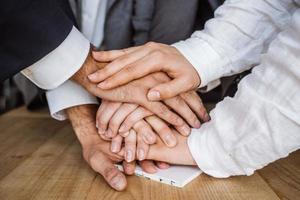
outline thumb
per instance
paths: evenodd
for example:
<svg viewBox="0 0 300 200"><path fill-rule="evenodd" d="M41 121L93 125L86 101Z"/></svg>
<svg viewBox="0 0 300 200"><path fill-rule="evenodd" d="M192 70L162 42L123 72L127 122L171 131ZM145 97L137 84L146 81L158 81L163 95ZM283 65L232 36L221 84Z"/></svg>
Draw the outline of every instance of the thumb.
<svg viewBox="0 0 300 200"><path fill-rule="evenodd" d="M117 169L117 168L110 159L108 159L105 155L100 152L97 153L93 155L90 159L90 164L94 171L95 171L101 174L109 185L113 188L118 191L121 191L125 189L127 185L127 183L125 175Z"/></svg>
<svg viewBox="0 0 300 200"><path fill-rule="evenodd" d="M156 101L168 99L176 96L180 94L191 90L192 88L193 90L193 84L189 83L189 81L183 78L177 78L179 79L174 79L168 82L160 84L156 86L151 89L150 90L147 95L149 101Z"/></svg>

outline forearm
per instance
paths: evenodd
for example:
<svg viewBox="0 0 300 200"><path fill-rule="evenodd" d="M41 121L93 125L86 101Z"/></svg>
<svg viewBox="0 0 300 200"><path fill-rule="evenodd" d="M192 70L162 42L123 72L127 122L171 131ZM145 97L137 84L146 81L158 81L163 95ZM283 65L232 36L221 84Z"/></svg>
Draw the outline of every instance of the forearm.
<svg viewBox="0 0 300 200"><path fill-rule="evenodd" d="M90 128L92 127L96 130L95 123L97 107L96 105L80 105L82 106L78 106L72 107L67 109L66 112L75 132L76 135L82 146L90 143L93 142L95 137L99 139L99 136L96 131L87 131L92 129Z"/></svg>
<svg viewBox="0 0 300 200"><path fill-rule="evenodd" d="M300 119L299 115L300 105L300 77L299 68L295 67L300 65L299 53L300 47L300 24L298 23L300 18L300 9L292 21L291 26L287 30L279 35L270 46L268 53L262 57L262 64L254 68L251 74L244 78L240 83L235 97L231 98L226 98L220 103L216 107L211 113L212 120L204 125L198 130L193 130L188 142L190 150L202 171L216 177L226 177L236 175L249 175L253 174L255 170L259 169L276 160L286 156L290 153L300 148Z"/></svg>
<svg viewBox="0 0 300 200"><path fill-rule="evenodd" d="M81 85L88 90L89 90L95 86L88 78L88 74L89 75L93 73L107 65L107 63L100 63L95 61L92 56L91 51L90 51L85 61L82 66L71 78L71 79Z"/></svg>

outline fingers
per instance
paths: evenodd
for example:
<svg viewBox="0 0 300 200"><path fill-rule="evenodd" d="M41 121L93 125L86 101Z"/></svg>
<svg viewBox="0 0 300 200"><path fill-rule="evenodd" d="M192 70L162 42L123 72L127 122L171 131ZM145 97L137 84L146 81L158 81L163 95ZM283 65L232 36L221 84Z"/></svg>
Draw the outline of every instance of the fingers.
<svg viewBox="0 0 300 200"><path fill-rule="evenodd" d="M129 175L133 175L135 171L136 163L135 161L129 162L123 161L123 163L122 161L123 167L125 174Z"/></svg>
<svg viewBox="0 0 300 200"><path fill-rule="evenodd" d="M115 54L113 55L108 55L111 56L110 58L118 58L107 65L102 69L101 69L94 73L89 75L88 77L92 82L97 83L98 83L110 77L116 73L120 71L128 65L143 57L147 54L148 50L144 50L142 49L139 51L134 51L134 49L138 49L138 47L133 47L133 49L125 50L120 50L109 52L104 52L101 54ZM103 82L98 86L102 89L108 89L110 88L103 87ZM100 55L103 57L108 56L106 55Z"/></svg>
<svg viewBox="0 0 300 200"><path fill-rule="evenodd" d="M210 118L204 105L201 99L195 91L192 91L188 92L180 94L180 95L194 112L195 112L198 117L205 122L209 121L210 119ZM196 126L195 128L197 128Z"/></svg>
<svg viewBox="0 0 300 200"><path fill-rule="evenodd" d="M104 154L100 152L96 152L90 157L88 161L93 170L101 174L110 186L115 189L119 191L120 191L124 190L127 184L126 178L124 174L119 171L114 165L112 161L107 158Z"/></svg>
<svg viewBox="0 0 300 200"><path fill-rule="evenodd" d="M153 131L151 127L146 121L142 120L141 120L135 124L133 128L138 134L141 139L147 144L154 144L156 141L156 135L154 131Z"/></svg>
<svg viewBox="0 0 300 200"><path fill-rule="evenodd" d="M149 143L154 144L156 140L156 136L149 125L143 120L141 120L135 124L134 129L136 130L137 134L137 159L140 160L140 161L145 159L148 153L149 149ZM149 139L150 141L150 142L148 141Z"/></svg>
<svg viewBox="0 0 300 200"><path fill-rule="evenodd" d="M118 109L122 104L123 103L119 103L103 101L99 108L97 112L96 119L97 117L96 123L97 123L96 125L98 129L98 133L101 135L105 134L106 129L107 131L107 126L110 120L113 115Z"/></svg>
<svg viewBox="0 0 300 200"><path fill-rule="evenodd" d="M184 119L189 123L187 124L185 124L177 129L182 135L187 136L190 134L190 126L189 128L188 124L193 127L200 127L200 122L195 114L184 100L184 99L179 96L178 96L171 98L164 101L166 105L167 105L175 111Z"/></svg>
<svg viewBox="0 0 300 200"><path fill-rule="evenodd" d="M152 174L157 172L157 169L153 161L149 160L143 160L145 161L140 161L139 164L142 169L146 172Z"/></svg>
<svg viewBox="0 0 300 200"><path fill-rule="evenodd" d="M134 51L135 51L141 47L131 47L129 48L128 48L120 50L102 51L93 51L92 54L93 58L98 61L101 62L110 62L120 57L130 53Z"/></svg>
<svg viewBox="0 0 300 200"><path fill-rule="evenodd" d="M177 143L176 137L174 135L172 131L164 121L159 118L155 116L149 116L151 117L147 117L146 120L160 137L165 144L169 147L174 147Z"/></svg>
<svg viewBox="0 0 300 200"><path fill-rule="evenodd" d="M130 114L130 115L125 118L127 119L125 119L120 127L119 132L120 133L129 131L133 126L135 123L148 116L154 115L153 114L153 113L142 107L139 107L131 113Z"/></svg>
<svg viewBox="0 0 300 200"><path fill-rule="evenodd" d="M118 67L118 69L122 68L120 71L114 70L114 73L111 73L109 78L99 84L98 87L99 87L106 90L114 88L127 83L133 80L137 79L154 72L159 71L161 66L157 61L157 59L153 59L152 54L152 53L148 56L143 57L141 56L133 56L129 57L125 60L121 61L121 59L120 59L114 62L122 62L123 67ZM146 54L142 52L134 53L136 54L140 54L144 55ZM103 72L101 72L102 77L103 76ZM117 67L112 66L116 69ZM135 58L139 58L140 59L135 59ZM110 67L109 65L106 67ZM147 50L146 53L148 53ZM119 63L117 64L120 65Z"/></svg>
<svg viewBox="0 0 300 200"><path fill-rule="evenodd" d="M169 164L164 162L158 161L155 162L155 163L158 168L161 169L167 169L171 166Z"/></svg>
<svg viewBox="0 0 300 200"><path fill-rule="evenodd" d="M149 110L155 114L160 118L164 120L170 124L175 126L179 126L179 127L184 125L184 123L185 123L183 119L173 112L164 104L160 102L145 102L143 106L147 108Z"/></svg>
<svg viewBox="0 0 300 200"><path fill-rule="evenodd" d="M120 152L122 145L123 137L119 135L115 136L111 141L111 150L113 153L117 153Z"/></svg>
<svg viewBox="0 0 300 200"><path fill-rule="evenodd" d="M109 127L106 133L107 133L107 136L112 138L116 136L118 133L119 128L121 124L129 114L135 110L138 106L137 104L124 103L119 108L114 114L110 120L109 123Z"/></svg>
<svg viewBox="0 0 300 200"><path fill-rule="evenodd" d="M192 89L193 89L194 85L188 83L190 82L189 77L178 77L180 78L176 78L168 82L160 84L150 89L147 95L149 101L157 101L174 97L184 92L186 92Z"/></svg>
<svg viewBox="0 0 300 200"><path fill-rule="evenodd" d="M139 137L147 144L154 144L156 141L156 135L154 131L153 131L151 127L146 121L142 120L141 120L135 124L133 128L134 128L134 130L138 132Z"/></svg>
<svg viewBox="0 0 300 200"><path fill-rule="evenodd" d="M141 135L140 137L141 134L138 133L137 136L137 159L141 161L145 159L147 154L148 154L149 148L149 144L146 144L143 139Z"/></svg>
<svg viewBox="0 0 300 200"><path fill-rule="evenodd" d="M129 134L126 138L125 136L125 161L129 163L133 161L134 161L136 153L136 133L132 128L129 132Z"/></svg>

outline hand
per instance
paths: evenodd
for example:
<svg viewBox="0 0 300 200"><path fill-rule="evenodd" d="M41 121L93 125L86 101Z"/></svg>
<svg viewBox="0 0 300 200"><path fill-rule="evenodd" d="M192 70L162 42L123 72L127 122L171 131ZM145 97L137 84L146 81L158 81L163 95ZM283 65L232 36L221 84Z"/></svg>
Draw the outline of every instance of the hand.
<svg viewBox="0 0 300 200"><path fill-rule="evenodd" d="M119 133L121 136L126 137L129 131L132 127L138 132L142 130L140 135L144 142L148 144L153 144L156 139L155 134L152 130L150 126L142 119L149 116L153 115L153 113L144 108L139 106L135 104L125 103L112 102L103 100L98 110L97 115L97 127L99 133L103 139L109 139L114 138L112 144L112 152L118 152L120 145L113 145L121 143L121 139L115 136ZM179 107L179 113L186 116L185 118L190 120L190 124L194 123L191 120L196 119L196 123L199 123L196 127L198 128L200 124L192 110L190 108L191 106L195 110L201 111L195 114L203 113L208 116L204 108L200 99L195 92L189 92L191 93L182 94L183 98L179 97L178 99L182 101L186 99L186 102L190 103L189 106L185 103L181 103L177 100L175 101L171 99L166 101L169 105L173 105ZM172 132L166 123L158 118L148 118L151 124L152 120L154 123L153 129L158 131L157 132L160 136L167 146L171 147L176 145L176 139L173 135ZM181 134L186 136L189 135L190 128L186 125L182 127L175 127Z"/></svg>
<svg viewBox="0 0 300 200"><path fill-rule="evenodd" d="M146 96L149 89L154 86L159 84L170 80L168 76L163 73L158 73L152 74L137 80L131 82L123 86L110 90L103 90L97 87L96 84L92 84L86 77L89 73L96 70L95 67L101 69L106 64L95 62L92 58L88 58L86 61L85 67L79 70L72 78L74 80L84 86L88 91L94 95L104 99L112 101L134 103L142 106L146 108L164 120L172 125L179 127L186 127L184 120L176 114L169 109L164 103L160 102L152 102L148 100ZM190 115L193 113L186 112L187 108L183 100L178 97L174 97L165 101L165 103L182 116L185 117L186 121L190 123L192 127L196 128L200 128L200 122L195 115ZM202 121L207 121L209 118L205 109L199 99L199 96L197 100L201 106L197 108L198 109L193 111L204 120ZM197 105L191 98L186 98L187 104L192 104ZM191 108L195 108L197 106L191 107ZM196 96L194 95L188 95L191 96Z"/></svg>
<svg viewBox="0 0 300 200"><path fill-rule="evenodd" d="M84 87L88 91L95 96L104 99L112 101L122 102L135 103L142 105L169 123L176 126L184 126L184 121L180 117L170 110L167 106L160 102L151 102L147 100L146 95L147 89L149 84L155 84L157 81L154 76L150 76L146 77L139 81L133 82L122 87L111 90L102 90L98 88L96 84L92 84L87 78L88 74L92 73L99 69L103 68L107 63L97 63L89 54L82 68L74 74L71 78L71 80L75 81Z"/></svg>
<svg viewBox="0 0 300 200"><path fill-rule="evenodd" d="M200 78L197 72L189 61L174 47L162 44L151 42L139 47L134 47L126 49L103 52L93 52L94 58L100 62L112 62L104 68L90 75L89 78L93 83L99 83L99 87L102 89L111 89L127 83L131 81L152 73L162 71L168 74L173 80L167 82L152 86L147 95L149 101L154 101L171 98L181 93L196 89L200 84Z"/></svg>
<svg viewBox="0 0 300 200"><path fill-rule="evenodd" d="M92 168L95 171L101 174L110 186L119 191L124 190L127 184L127 182L124 174L119 171L114 165L114 164L119 162L123 160L123 156L110 152L109 148L110 144L101 139L97 133L95 125L95 106L86 105L82 106L73 107L66 110L70 119L75 132L82 146L83 150L83 157Z"/></svg>
<svg viewBox="0 0 300 200"><path fill-rule="evenodd" d="M163 143L162 141L158 139L156 144L150 146L149 152L147 158L147 159L151 160L160 161L166 162L171 164L186 165L197 165L192 156L189 150L189 148L187 142L188 137L184 137L179 134L178 135L174 129L173 131L175 136L177 137L178 143L175 147L171 148L167 148Z"/></svg>

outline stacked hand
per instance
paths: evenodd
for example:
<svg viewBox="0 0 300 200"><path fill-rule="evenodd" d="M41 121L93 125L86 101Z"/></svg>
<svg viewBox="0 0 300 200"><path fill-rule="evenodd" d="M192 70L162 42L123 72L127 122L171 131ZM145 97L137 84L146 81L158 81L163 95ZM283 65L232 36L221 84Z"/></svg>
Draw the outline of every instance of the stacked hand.
<svg viewBox="0 0 300 200"><path fill-rule="evenodd" d="M86 130L92 130L93 135L85 138L94 138L89 142L81 142L85 158L95 171L101 173L111 186L118 190L124 189L126 182L125 177L113 167L113 163L122 161L125 173L131 175L134 171L136 160L140 161L141 168L150 173L154 173L156 168L152 160L163 161L169 163L190 165L195 164L188 149L186 142L192 128L200 128L201 122L205 122L210 119L200 99L194 90L200 83L199 76L193 67L175 48L165 45L151 43L143 46L131 48L125 50L105 52L94 52L94 60L90 55L85 63L84 67L75 74L72 79L79 83L92 94L103 100L96 114L90 110L88 118L94 123L94 127ZM157 167L166 168L168 164L156 161ZM76 133L76 127L72 119L72 112L68 111ZM116 184L115 178L111 177L117 177L122 183ZM109 164L100 164L98 159L103 160ZM79 130L77 136L87 131ZM110 170L101 169L108 165ZM95 134L96 126L98 135ZM111 175L106 175L107 170ZM112 62L107 64L102 62ZM78 137L80 141L83 139Z"/></svg>

